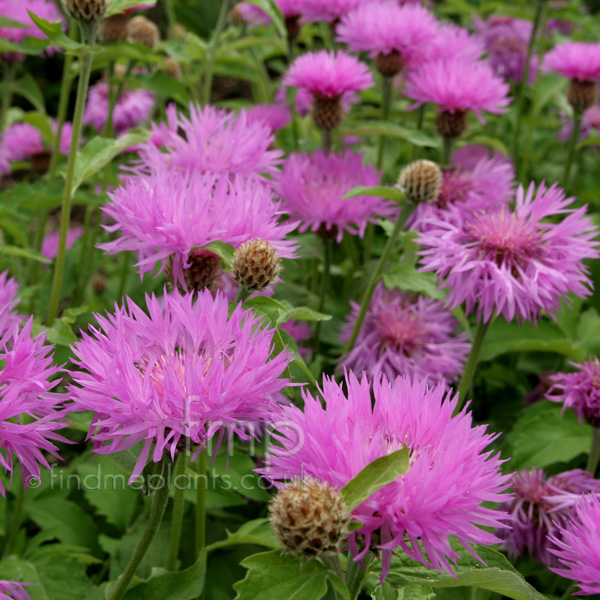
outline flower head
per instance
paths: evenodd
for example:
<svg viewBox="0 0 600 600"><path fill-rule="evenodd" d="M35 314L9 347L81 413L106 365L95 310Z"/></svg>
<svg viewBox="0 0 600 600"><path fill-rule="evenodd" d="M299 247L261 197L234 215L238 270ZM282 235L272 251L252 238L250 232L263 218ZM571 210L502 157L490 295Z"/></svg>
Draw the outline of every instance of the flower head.
<svg viewBox="0 0 600 600"><path fill-rule="evenodd" d="M0 338L3 338L6 333L13 329L15 325L19 324L23 321L23 317L16 312L15 309L19 302L17 295L19 291L19 285L15 279L9 277L9 272L5 271L0 274Z"/></svg>
<svg viewBox="0 0 600 600"><path fill-rule="evenodd" d="M41 250L42 255L51 260L55 258L58 252L59 240L60 235L58 231L54 231L46 235L42 243ZM70 227L67 233L66 246L67 249L71 248L83 233L83 227L76 225L71 227Z"/></svg>
<svg viewBox="0 0 600 600"><path fill-rule="evenodd" d="M278 406L273 396L289 383L281 377L292 356L285 351L272 358L273 330L265 327L261 320L238 305L228 317L229 304L219 293L214 299L209 291L196 294L154 296L146 298L147 313L130 300L105 317L97 315L98 327L92 327L73 348L79 370L73 373L75 384L68 389L77 409L95 412L89 436L96 442L95 452L102 454L118 452L144 442L131 479L140 474L151 450L154 462L160 461L165 451L174 457L180 443L187 441L199 446L196 455L214 435L227 429L246 439L256 434L256 426L272 418Z"/></svg>
<svg viewBox="0 0 600 600"><path fill-rule="evenodd" d="M344 200L343 198L354 186L373 186L379 184L380 176L371 166L362 164L362 155L348 151L338 154L326 154L322 151L317 151L312 154L291 154L284 164L283 170L277 180L276 185L279 196L284 200L292 217L300 220L300 231L320 231L323 235L327 232L341 241L344 230L362 236L368 223L374 221L377 216L391 216L395 212L393 203L377 198L365 196Z"/></svg>
<svg viewBox="0 0 600 600"><path fill-rule="evenodd" d="M576 595L591 595L600 593L600 497L596 494L582 496L574 508L570 522L560 528L560 537L556 536L549 537L557 548L551 550L559 560L562 568L552 568L554 572L564 577L578 582L579 590Z"/></svg>
<svg viewBox="0 0 600 600"><path fill-rule="evenodd" d="M596 136L600 134L600 105L595 104L589 107L584 111L582 119L580 135L579 139L582 140L587 138L591 135ZM560 120L563 125L557 136L560 141L565 142L571 138L573 131L573 119L562 115Z"/></svg>
<svg viewBox="0 0 600 600"><path fill-rule="evenodd" d="M292 117L290 109L287 106L276 103L274 104L257 104L248 109L246 113L248 121L248 123L258 122L262 122L266 124L273 133L287 126L290 122Z"/></svg>
<svg viewBox="0 0 600 600"><path fill-rule="evenodd" d="M440 281L447 276L444 286L449 288L448 305L453 308L465 302L467 314L477 307L479 317L487 321L495 314L503 314L508 322L516 316L522 321L538 319L543 309L550 314L560 308L560 301L570 293L580 297L589 296L591 283L582 259L598 257L597 243L592 241L597 232L586 213L586 208L570 209L573 198L565 198L564 193L556 184L548 188L542 183L536 191L533 182L526 191L520 186L517 192L514 212L503 206L500 210L484 211L468 216L460 225L438 221L420 239L425 249L421 252L423 270L437 272ZM566 215L560 222L545 222L546 217Z"/></svg>
<svg viewBox="0 0 600 600"><path fill-rule="evenodd" d="M551 386L546 395L547 399L556 402L563 402L564 409L571 408L580 421L585 421L600 431L600 361L594 356L590 361L576 366L578 371L571 373L560 373L550 376Z"/></svg>
<svg viewBox="0 0 600 600"><path fill-rule="evenodd" d="M385 290L380 282L374 293L356 342L350 353L342 357L341 365L358 373L364 371L371 377L376 377L381 372L391 380L400 375L425 381L433 385L442 381L453 382L460 375L470 349L467 333L456 335L457 321L441 302L397 290ZM348 341L361 306L352 301L352 311L342 330L342 341Z"/></svg>
<svg viewBox="0 0 600 600"><path fill-rule="evenodd" d="M350 535L350 546L356 560L362 558L373 544L383 550L382 578L387 574L393 549L399 547L408 555L430 567L451 572L451 564L459 557L450 544L450 536L455 536L462 543L494 544L497 536L479 527L498 527L506 516L503 512L484 507L483 502L501 500L509 478L500 473L501 459L486 449L495 437L485 433L485 427L472 426L471 415L464 410L452 417L458 399L446 394L443 383L432 389L403 377L390 382L383 376L370 384L366 376L359 381L351 372L346 378L347 391L332 379L324 378L322 392L325 403L305 391L303 411L293 405L282 407L282 420L290 424L279 432L277 438L282 447L273 446L267 456L267 466L259 471L278 487L289 479L310 477L327 483L338 491L372 461L404 447L410 451L410 466L407 472L368 498L354 510L353 514L364 526ZM359 553L357 536L365 537Z"/></svg>
<svg viewBox="0 0 600 600"><path fill-rule="evenodd" d="M429 60L434 61L450 58L465 61L473 62L479 60L485 52L483 42L475 36L470 34L467 30L452 23L445 23L439 25L437 33L432 42L429 54Z"/></svg>
<svg viewBox="0 0 600 600"><path fill-rule="evenodd" d="M196 172L170 169L167 165L163 165L150 175L126 178L125 184L109 194L110 203L102 209L116 224L105 227L110 231L121 231L122 237L99 246L110 253L125 251L138 251L140 274L152 271L159 260L163 271L166 259L171 257L174 280L184 286L183 269L190 266L191 255L197 248L215 241L223 241L236 247L256 237L270 242L284 259L295 256L295 243L284 239L296 224L278 224L281 206L273 200L272 192L260 181L239 176L222 177L209 173L202 175Z"/></svg>
<svg viewBox="0 0 600 600"><path fill-rule="evenodd" d="M302 11L303 21L308 22L313 22L324 21L334 23L350 12L357 8L361 4L361 0L302 0Z"/></svg>
<svg viewBox="0 0 600 600"><path fill-rule="evenodd" d="M0 583L0 600L32 600L25 589L25 586L31 585L33 584L1 580Z"/></svg>
<svg viewBox="0 0 600 600"><path fill-rule="evenodd" d="M244 109L238 114L209 106L201 107L191 104L189 118L177 111L175 105L170 105L167 109L167 124L152 124L151 131L160 137L163 147L159 149L151 140L142 145L139 152L142 161L136 170L140 172L152 172L163 165L173 168L187 169L202 173L235 173L248 176L257 176L274 173L282 153L278 150L268 150L275 138L269 126L261 120L250 119Z"/></svg>
<svg viewBox="0 0 600 600"><path fill-rule="evenodd" d="M552 546L547 537L560 535L560 527L567 524L570 511L579 495L595 490L600 492L600 481L594 479L591 474L581 470L572 470L548 478L542 469L534 468L514 473L511 486L514 496L504 507L512 516L510 527L497 532L511 556L517 557L527 553L546 565L556 564L556 560L552 555Z"/></svg>
<svg viewBox="0 0 600 600"><path fill-rule="evenodd" d="M546 54L543 65L544 70L557 72L564 77L582 82L596 82L600 77L600 43L597 42L591 43L567 41L557 46Z"/></svg>

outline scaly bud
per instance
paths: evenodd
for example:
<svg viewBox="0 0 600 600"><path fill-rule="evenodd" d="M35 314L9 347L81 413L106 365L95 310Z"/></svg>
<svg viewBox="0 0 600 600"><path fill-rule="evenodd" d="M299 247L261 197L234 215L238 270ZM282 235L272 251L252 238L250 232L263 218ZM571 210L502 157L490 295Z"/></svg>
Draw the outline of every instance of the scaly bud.
<svg viewBox="0 0 600 600"><path fill-rule="evenodd" d="M253 239L241 245L236 252L231 265L233 276L236 282L250 292L261 291L269 287L281 272L281 260L277 251L269 242L259 239Z"/></svg>
<svg viewBox="0 0 600 600"><path fill-rule="evenodd" d="M398 74L403 70L405 63L402 53L397 50L393 50L388 54L379 53L375 58L374 65L376 68L383 76L392 77Z"/></svg>
<svg viewBox="0 0 600 600"><path fill-rule="evenodd" d="M597 83L594 81L580 81L572 78L567 93L567 98L572 107L575 112L583 113L584 111L595 103L597 96Z"/></svg>
<svg viewBox="0 0 600 600"><path fill-rule="evenodd" d="M127 40L131 42L143 45L150 49L154 49L160 40L159 30L156 24L145 17L141 16L136 16L129 21L127 27Z"/></svg>
<svg viewBox="0 0 600 600"><path fill-rule="evenodd" d="M315 95L313 98L312 111L312 115L315 125L324 131L330 131L336 127L342 122L343 114L342 95L331 98L324 96Z"/></svg>
<svg viewBox="0 0 600 600"><path fill-rule="evenodd" d="M106 0L64 0L64 7L68 14L75 19L81 21L99 21L103 17L106 10Z"/></svg>
<svg viewBox="0 0 600 600"><path fill-rule="evenodd" d="M439 113L436 118L436 124L439 135L445 139L454 140L460 137L465 131L467 127L467 115L466 111L456 110L455 112L443 111Z"/></svg>
<svg viewBox="0 0 600 600"><path fill-rule="evenodd" d="M168 76L174 79L180 79L182 74L182 70L181 66L178 61L168 56L161 67L161 70Z"/></svg>
<svg viewBox="0 0 600 600"><path fill-rule="evenodd" d="M409 164L401 171L398 182L398 186L414 203L431 202L435 202L439 196L443 179L443 174L441 168L434 162L427 160L419 160Z"/></svg>
<svg viewBox="0 0 600 600"><path fill-rule="evenodd" d="M98 38L102 43L115 42L123 40L126 38L129 17L126 13L121 13L104 18L101 22L98 32Z"/></svg>

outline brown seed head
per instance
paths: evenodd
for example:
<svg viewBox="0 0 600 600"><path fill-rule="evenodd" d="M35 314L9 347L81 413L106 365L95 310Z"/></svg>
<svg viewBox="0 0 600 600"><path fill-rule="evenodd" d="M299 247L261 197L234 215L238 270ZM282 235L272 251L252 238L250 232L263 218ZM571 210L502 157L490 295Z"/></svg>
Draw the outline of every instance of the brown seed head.
<svg viewBox="0 0 600 600"><path fill-rule="evenodd" d="M279 491L272 501L269 510L270 520L276 536L281 542L287 552L307 557L338 553L340 545L348 532L349 511L341 495L326 483L314 479L302 480L293 481L293 486Z"/></svg>
<svg viewBox="0 0 600 600"><path fill-rule="evenodd" d="M98 38L102 43L117 42L125 39L127 34L127 25L129 18L128 14L122 13L104 18L101 22L98 32Z"/></svg>
<svg viewBox="0 0 600 600"><path fill-rule="evenodd" d="M160 40L160 34L157 25L145 17L143 16L135 16L127 23L127 40L131 42L143 45L150 49L154 49Z"/></svg>
<svg viewBox="0 0 600 600"><path fill-rule="evenodd" d="M63 0L64 7L68 14L75 19L81 21L97 21L103 18L107 4L106 0Z"/></svg>
<svg viewBox="0 0 600 600"><path fill-rule="evenodd" d="M236 282L250 292L261 291L269 287L281 272L281 259L277 251L269 242L259 239L255 239L242 244L236 252L231 265L233 276Z"/></svg>
<svg viewBox="0 0 600 600"><path fill-rule="evenodd" d="M182 70L181 66L178 61L168 56L161 67L161 70L168 76L175 79L180 79L182 74Z"/></svg>
<svg viewBox="0 0 600 600"><path fill-rule="evenodd" d="M401 171L398 182L398 186L412 201L417 203L428 202L435 202L438 198L440 193L443 177L442 169L435 163L428 160L419 160L409 164Z"/></svg>

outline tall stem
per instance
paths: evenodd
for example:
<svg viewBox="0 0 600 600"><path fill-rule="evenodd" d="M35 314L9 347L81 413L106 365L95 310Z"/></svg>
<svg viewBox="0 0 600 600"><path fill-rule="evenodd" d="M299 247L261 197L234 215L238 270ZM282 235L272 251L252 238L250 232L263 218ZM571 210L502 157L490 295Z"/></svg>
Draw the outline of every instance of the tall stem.
<svg viewBox="0 0 600 600"><path fill-rule="evenodd" d="M418 204L412 203L404 205L397 219L393 230L388 240L378 263L372 274L362 299L360 310L351 335L344 349L345 354L351 351L355 343L363 323L372 297L376 287L384 271L400 233L416 209Z"/></svg>
<svg viewBox="0 0 600 600"><path fill-rule="evenodd" d="M457 391L459 398L455 413L459 413L465 403L467 394L473 379L476 368L478 364L484 340L490 325L491 321L484 323L483 320L478 323L468 360L458 386Z"/></svg>
<svg viewBox="0 0 600 600"><path fill-rule="evenodd" d="M586 470L595 476L598 466L600 459L600 430L595 429L593 434L591 447L586 467Z"/></svg>
<svg viewBox="0 0 600 600"><path fill-rule="evenodd" d="M177 458L174 476L175 492L173 508L167 566L167 570L172 571L176 571L181 535L185 504L185 488L178 483L180 475L184 475L187 462L187 456L184 452L180 452Z"/></svg>
<svg viewBox="0 0 600 600"><path fill-rule="evenodd" d="M219 39L225 27L230 7L231 0L222 0L221 8L215 28L212 39L210 43L206 66L203 89L203 100L204 104L210 103L210 96L212 88L213 75L214 71L214 63Z"/></svg>
<svg viewBox="0 0 600 600"><path fill-rule="evenodd" d="M353 560L350 554L346 565L345 576L345 582L350 594L350 600L356 600L359 595L366 577L366 572L368 569L369 565L372 561L372 557L368 554L363 560L364 569L361 564Z"/></svg>
<svg viewBox="0 0 600 600"><path fill-rule="evenodd" d="M12 84L14 79L14 75L17 64L7 60L3 60L2 65L3 77L2 75L3 91L0 107L0 131L3 131L6 125L6 120L7 114L12 102L13 92Z"/></svg>
<svg viewBox="0 0 600 600"><path fill-rule="evenodd" d="M388 120L390 115L392 95L392 88L393 78L384 76L382 78L382 102L381 106L382 116L382 121L384 122ZM382 168L384 152L385 136L381 134L379 141L377 165L378 171Z"/></svg>
<svg viewBox="0 0 600 600"><path fill-rule="evenodd" d="M535 13L533 26L529 40L526 58L521 79L516 91L516 115L515 130L513 144L513 153L515 164L518 164L518 152L523 113L524 97L524 89L528 83L530 70L530 65L536 38L539 29L546 3L546 0L537 0L536 3Z"/></svg>
<svg viewBox="0 0 600 600"><path fill-rule="evenodd" d="M577 146L581 130L583 113L579 111L575 111L573 119L573 128L567 152L567 158L565 164L565 168L561 184L564 190L568 191L569 182L571 170L577 151Z"/></svg>
<svg viewBox="0 0 600 600"><path fill-rule="evenodd" d="M15 500L12 513L9 521L11 525L6 539L3 553L3 557L8 556L11 551L20 529L22 518L22 513L25 489L22 479L20 478L16 478L15 485L17 488L15 492Z"/></svg>
<svg viewBox="0 0 600 600"><path fill-rule="evenodd" d="M88 47L83 48L80 57L80 69L70 149L67 164L64 190L62 202L58 252L55 263L50 302L48 321L48 325L51 326L57 314L64 271L67 235L70 221L72 198L72 187L78 150L78 142L80 138L83 114L86 100L93 57L92 51L95 41L98 24L94 22L89 29L82 30L82 40L89 43Z"/></svg>
<svg viewBox="0 0 600 600"><path fill-rule="evenodd" d="M333 238L323 238L323 248L324 252L323 257L323 271L320 290L319 299L318 311L322 313L324 309L327 292L329 285L333 251ZM313 359L315 358L318 352L320 344L321 325L321 321L317 321L313 341Z"/></svg>
<svg viewBox="0 0 600 600"><path fill-rule="evenodd" d="M206 448L200 453L196 461L197 472L199 476L198 478L197 491L195 533L195 544L196 556L199 556L206 544L206 495L207 481Z"/></svg>
<svg viewBox="0 0 600 600"><path fill-rule="evenodd" d="M449 166L451 161L452 151L454 141L452 138L448 138L444 137L443 142L441 160L441 164L444 166Z"/></svg>
<svg viewBox="0 0 600 600"><path fill-rule="evenodd" d="M138 567L145 555L152 541L160 527L169 498L169 493L170 483L165 475L167 468L168 456L159 463L160 467L161 483L155 491L152 500L148 521L131 558L124 571L119 578L114 589L109 597L109 600L120 600L125 593Z"/></svg>
<svg viewBox="0 0 600 600"><path fill-rule="evenodd" d="M322 129L322 144L325 154L329 154L331 150L333 143L332 130L328 129Z"/></svg>

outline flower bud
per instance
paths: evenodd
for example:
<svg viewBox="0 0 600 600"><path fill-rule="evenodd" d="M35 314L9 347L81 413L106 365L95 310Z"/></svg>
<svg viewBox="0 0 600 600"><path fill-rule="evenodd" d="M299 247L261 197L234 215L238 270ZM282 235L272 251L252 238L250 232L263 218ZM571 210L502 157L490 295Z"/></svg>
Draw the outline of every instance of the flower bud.
<svg viewBox="0 0 600 600"><path fill-rule="evenodd" d="M455 112L443 111L439 113L436 118L436 124L439 135L445 139L454 140L458 138L466 131L467 125L467 115L466 111L456 110Z"/></svg>
<svg viewBox="0 0 600 600"><path fill-rule="evenodd" d="M161 67L161 70L168 76L174 79L180 79L182 74L182 70L181 66L178 61L168 56Z"/></svg>
<svg viewBox="0 0 600 600"><path fill-rule="evenodd" d="M326 483L313 479L301 480L294 480L292 487L280 490L272 501L269 510L270 520L276 536L281 542L287 552L307 557L338 553L340 545L348 533L349 510L341 495Z"/></svg>
<svg viewBox="0 0 600 600"><path fill-rule="evenodd" d="M104 18L101 22L98 32L98 40L103 43L115 42L123 40L126 38L129 17L126 13L121 13Z"/></svg>
<svg viewBox="0 0 600 600"><path fill-rule="evenodd" d="M188 259L189 267L185 268L183 273L187 289L181 291L199 291L205 289L211 289L213 285L222 273L220 257L209 251L204 249L197 249L191 253ZM173 258L171 257L167 263L165 273L167 280L175 284L176 283L173 271Z"/></svg>
<svg viewBox="0 0 600 600"><path fill-rule="evenodd" d="M434 202L439 198L443 177L442 169L434 162L427 160L419 160L409 164L401 171L398 182L398 186L407 196L411 200L416 203L429 202Z"/></svg>
<svg viewBox="0 0 600 600"><path fill-rule="evenodd" d="M141 16L136 16L129 21L127 27L127 40L131 42L140 44L149 48L150 49L154 49L157 45L160 39L159 29L158 29L157 25L145 17Z"/></svg>
<svg viewBox="0 0 600 600"><path fill-rule="evenodd" d="M255 239L242 244L236 252L231 265L233 276L236 282L250 292L262 291L269 287L281 272L281 260L277 251L269 242L259 239Z"/></svg>
<svg viewBox="0 0 600 600"><path fill-rule="evenodd" d="M567 98L572 107L575 112L583 113L584 111L595 103L597 96L597 86L596 82L590 81L580 81L573 79L570 83L567 93Z"/></svg>
<svg viewBox="0 0 600 600"><path fill-rule="evenodd" d="M398 74L403 70L405 63L402 53L397 50L393 50L388 54L379 53L375 58L374 65L381 74L386 77L392 77Z"/></svg>
<svg viewBox="0 0 600 600"><path fill-rule="evenodd" d="M106 0L63 0L64 6L67 13L76 20L83 21L96 21L101 20L105 12L107 3Z"/></svg>
<svg viewBox="0 0 600 600"><path fill-rule="evenodd" d="M326 131L330 131L339 125L343 119L343 108L341 95L331 98L324 96L315 95L313 98L312 111L312 115L315 125L321 129Z"/></svg>

